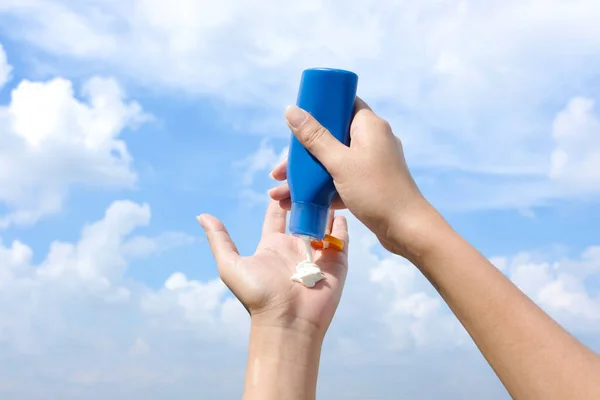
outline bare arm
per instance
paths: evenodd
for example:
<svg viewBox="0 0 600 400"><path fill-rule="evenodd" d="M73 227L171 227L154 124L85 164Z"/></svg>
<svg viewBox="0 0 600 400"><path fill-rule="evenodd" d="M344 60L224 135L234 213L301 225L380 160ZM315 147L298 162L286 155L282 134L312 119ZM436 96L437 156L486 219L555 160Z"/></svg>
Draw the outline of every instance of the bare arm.
<svg viewBox="0 0 600 400"><path fill-rule="evenodd" d="M270 399L293 400L314 400L316 395L316 388L322 340L305 333L286 330L275 327L258 327L252 326L248 362L245 381L244 400L259 400Z"/></svg>
<svg viewBox="0 0 600 400"><path fill-rule="evenodd" d="M431 209L424 214L416 237L421 238L419 245L409 250L408 256L434 286L466 329L514 399L579 399L600 399L600 357L584 346L553 320L521 291L483 256L452 229L437 212Z"/></svg>
<svg viewBox="0 0 600 400"><path fill-rule="evenodd" d="M309 114L292 107L287 110L288 124L297 138L327 169L333 177L340 198L333 203L336 208L346 207L377 236L385 248L411 260L436 288L468 332L513 397L521 400L538 399L545 400L562 399L600 399L600 358L564 330L528 298L484 257L455 232L429 204L420 192L409 171L404 158L402 145L387 122L376 115L364 101L357 99L351 130L351 145L347 147L338 142ZM289 207L289 188L284 184L270 191L271 197L285 207ZM276 179L282 181L287 177L285 161L274 169L272 175Z"/></svg>

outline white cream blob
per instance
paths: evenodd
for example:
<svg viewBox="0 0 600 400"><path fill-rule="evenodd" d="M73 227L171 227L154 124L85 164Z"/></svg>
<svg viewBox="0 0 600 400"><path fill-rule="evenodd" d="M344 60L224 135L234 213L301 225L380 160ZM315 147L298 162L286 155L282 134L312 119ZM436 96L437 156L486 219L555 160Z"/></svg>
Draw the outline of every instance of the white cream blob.
<svg viewBox="0 0 600 400"><path fill-rule="evenodd" d="M307 259L297 264L296 269L296 273L292 275L291 280L298 282L302 284L307 287L314 287L317 282L325 278L325 276L322 272L320 268L313 262L312 251L309 237L301 237L305 244Z"/></svg>

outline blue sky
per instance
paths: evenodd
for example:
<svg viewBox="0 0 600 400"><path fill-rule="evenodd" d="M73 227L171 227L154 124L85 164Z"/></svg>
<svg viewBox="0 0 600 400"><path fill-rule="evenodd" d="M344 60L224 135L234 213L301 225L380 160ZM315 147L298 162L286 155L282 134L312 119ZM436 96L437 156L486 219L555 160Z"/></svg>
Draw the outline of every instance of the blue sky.
<svg viewBox="0 0 600 400"><path fill-rule="evenodd" d="M271 182L267 171L283 156L290 137L281 114L294 100L303 68L325 66L351 69L359 74L359 94L389 121L404 144L409 165L424 193L454 226L551 315L596 350L600 350L600 253L598 232L600 190L599 29L600 7L594 0L460 1L306 1L296 5L269 0L251 3L233 0L210 3L188 0L172 5L156 0L99 1L7 0L0 2L0 324L0 386L5 399L67 398L240 398L249 318L220 282L212 256L194 216L207 211L224 220L242 253L251 254L256 243ZM322 398L390 399L405 398L509 398L443 302L409 263L384 252L361 224L351 219L350 272L343 300L325 344L319 390Z"/></svg>

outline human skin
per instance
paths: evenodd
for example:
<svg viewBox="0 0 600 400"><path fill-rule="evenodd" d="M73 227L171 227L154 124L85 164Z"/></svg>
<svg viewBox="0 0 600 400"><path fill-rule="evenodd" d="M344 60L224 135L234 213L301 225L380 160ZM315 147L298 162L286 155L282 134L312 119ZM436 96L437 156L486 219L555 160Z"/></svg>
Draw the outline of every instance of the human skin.
<svg viewBox="0 0 600 400"><path fill-rule="evenodd" d="M322 343L340 300L347 272L348 231L344 216L333 217L331 212L327 231L345 242L342 252L329 249L313 250L314 262L319 266L326 277L312 289L290 280L298 263L306 259L306 250L301 239L285 234L286 224L286 211L281 208L277 201L271 201L266 213L261 239L254 255L247 257L240 256L229 234L222 223L214 217L206 214L198 217L199 222L205 230L212 251L216 259L220 277L249 312L251 316L251 330L243 400L310 400L316 397L316 387Z"/></svg>
<svg viewBox="0 0 600 400"><path fill-rule="evenodd" d="M386 249L411 261L433 285L465 328L510 394L515 399L531 399L556 400L572 399L585 400L600 399L600 357L577 340L553 320L523 293L482 255L458 234L452 228L421 194L406 165L401 143L387 122L375 114L363 100L357 99L350 132L351 142L349 148L340 143L308 113L292 105L286 111L286 120L294 135L324 166L332 176L339 196L334 202L334 208L346 208L375 234ZM271 198L279 202L282 208L290 209L289 187L284 183L269 192ZM272 171L271 176L278 181L286 181L286 161Z"/></svg>

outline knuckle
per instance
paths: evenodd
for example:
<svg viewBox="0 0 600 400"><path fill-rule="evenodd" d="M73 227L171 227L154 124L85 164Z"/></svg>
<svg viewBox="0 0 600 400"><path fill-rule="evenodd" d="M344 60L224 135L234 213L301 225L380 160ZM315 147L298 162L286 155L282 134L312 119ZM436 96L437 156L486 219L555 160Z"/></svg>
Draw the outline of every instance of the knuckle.
<svg viewBox="0 0 600 400"><path fill-rule="evenodd" d="M398 149L403 150L403 144L401 140L398 136L394 136Z"/></svg>
<svg viewBox="0 0 600 400"><path fill-rule="evenodd" d="M328 132L327 129L320 125L317 126L313 126L307 130L307 133L305 137L305 141L304 145L308 148L314 148Z"/></svg>
<svg viewBox="0 0 600 400"><path fill-rule="evenodd" d="M379 129L387 131L391 131L392 130L391 126L388 121L380 117L377 117L376 124Z"/></svg>

